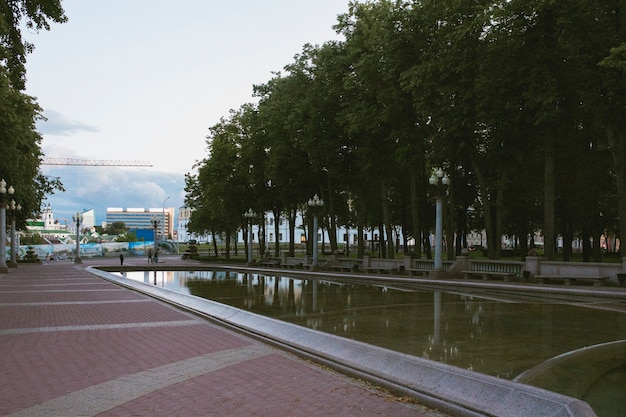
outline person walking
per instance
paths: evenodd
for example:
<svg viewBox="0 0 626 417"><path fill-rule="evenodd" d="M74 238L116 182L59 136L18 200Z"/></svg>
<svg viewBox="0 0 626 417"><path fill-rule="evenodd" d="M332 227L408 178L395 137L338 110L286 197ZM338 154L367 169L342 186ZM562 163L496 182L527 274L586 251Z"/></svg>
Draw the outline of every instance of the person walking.
<svg viewBox="0 0 626 417"><path fill-rule="evenodd" d="M120 253L119 257L120 261L120 265L123 265L124 261L124 254L122 253Z"/></svg>

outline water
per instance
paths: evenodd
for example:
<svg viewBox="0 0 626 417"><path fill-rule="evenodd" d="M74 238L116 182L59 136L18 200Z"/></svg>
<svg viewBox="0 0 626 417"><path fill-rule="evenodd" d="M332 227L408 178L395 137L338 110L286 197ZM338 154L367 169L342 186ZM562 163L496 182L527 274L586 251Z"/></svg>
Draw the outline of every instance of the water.
<svg viewBox="0 0 626 417"><path fill-rule="evenodd" d="M480 296L427 290L404 290L372 285L351 284L224 271L168 271L146 272L127 272L126 277L212 300L263 315L413 355L512 380L524 371L552 357L583 347L626 338L626 313L622 310L587 304L574 305L557 302L503 302ZM601 417L610 417L611 413L593 402L613 404L606 409L623 409L615 401L625 402L623 388L613 395L599 382L586 399ZM624 380L626 374L624 368L606 376L611 380Z"/></svg>

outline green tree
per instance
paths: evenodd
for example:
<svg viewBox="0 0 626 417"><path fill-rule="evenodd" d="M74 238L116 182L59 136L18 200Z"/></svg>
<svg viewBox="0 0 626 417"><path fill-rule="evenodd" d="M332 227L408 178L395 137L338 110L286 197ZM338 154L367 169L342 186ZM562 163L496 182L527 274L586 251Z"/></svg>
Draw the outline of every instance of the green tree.
<svg viewBox="0 0 626 417"><path fill-rule="evenodd" d="M107 226L106 231L109 235L120 235L124 234L127 230L126 224L122 221L116 221Z"/></svg>
<svg viewBox="0 0 626 417"><path fill-rule="evenodd" d="M0 61L7 70L12 89L24 90L25 86L26 68L25 70L26 55L34 50L34 45L21 39L21 28L23 23L28 30L38 31L42 29L50 30L50 22L63 23L68 20L61 5L61 0L2 0L0 4Z"/></svg>
<svg viewBox="0 0 626 417"><path fill-rule="evenodd" d="M67 21L59 0L5 0L0 2L0 147L3 151L0 167L0 176L15 188L16 192L13 198L23 206L18 223L23 224L24 219L38 212L45 195L64 188L58 179L45 177L39 168L42 155L40 145L42 136L35 130L35 122L42 117L40 108L33 98L22 93L25 88L25 69L26 55L35 47L22 39L20 28L24 25L30 30L50 29L49 22L61 23Z"/></svg>

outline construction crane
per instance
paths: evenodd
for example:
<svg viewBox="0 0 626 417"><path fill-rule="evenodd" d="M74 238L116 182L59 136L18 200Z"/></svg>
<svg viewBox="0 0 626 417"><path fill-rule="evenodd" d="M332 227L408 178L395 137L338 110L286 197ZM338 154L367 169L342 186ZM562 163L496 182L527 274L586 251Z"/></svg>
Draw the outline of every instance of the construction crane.
<svg viewBox="0 0 626 417"><path fill-rule="evenodd" d="M83 159L61 158L43 158L41 165L54 165L77 166L123 166L152 167L152 164L148 161L135 161L113 160L89 160Z"/></svg>

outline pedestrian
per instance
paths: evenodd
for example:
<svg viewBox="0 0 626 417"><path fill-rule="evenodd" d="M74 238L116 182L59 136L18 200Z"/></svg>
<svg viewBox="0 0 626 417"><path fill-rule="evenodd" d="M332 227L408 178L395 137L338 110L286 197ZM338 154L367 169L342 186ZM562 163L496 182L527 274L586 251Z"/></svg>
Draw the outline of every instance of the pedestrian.
<svg viewBox="0 0 626 417"><path fill-rule="evenodd" d="M124 254L122 253L121 252L119 256L120 260L120 265L123 265L124 261Z"/></svg>
<svg viewBox="0 0 626 417"><path fill-rule="evenodd" d="M158 252L155 252L154 256L153 257L153 263L158 263Z"/></svg>
<svg viewBox="0 0 626 417"><path fill-rule="evenodd" d="M152 263L153 253L151 248L149 248L148 251L148 262L151 263Z"/></svg>

